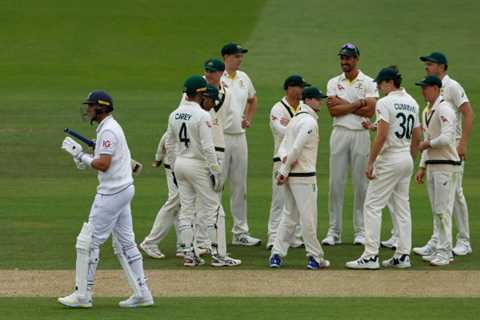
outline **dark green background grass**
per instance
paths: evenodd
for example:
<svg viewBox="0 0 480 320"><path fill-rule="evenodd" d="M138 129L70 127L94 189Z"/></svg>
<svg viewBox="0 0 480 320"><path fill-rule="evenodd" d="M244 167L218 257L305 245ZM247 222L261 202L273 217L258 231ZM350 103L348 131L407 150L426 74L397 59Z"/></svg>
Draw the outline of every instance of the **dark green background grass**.
<svg viewBox="0 0 480 320"><path fill-rule="evenodd" d="M125 310L117 307L118 299L101 298L95 300L94 310L70 310L55 304L53 298L0 298L0 311L6 319L47 319L51 320L60 319L100 319L104 320L125 318L146 319L271 319L279 320L286 319L354 319L358 320L369 319L386 319L397 320L410 319L414 320L433 319L460 319L464 320L477 319L480 304L478 299L458 299L452 298L444 299L358 298L214 298L157 298L154 307L134 310Z"/></svg>
<svg viewBox="0 0 480 320"><path fill-rule="evenodd" d="M450 61L450 74L464 86L475 109L480 100L477 55L479 50L477 16L480 4L470 1L409 1L244 1L238 2L212 1L205 3L193 1L84 1L78 2L9 0L0 2L0 95L1 101L0 116L0 269L70 269L74 267L74 241L83 221L87 219L96 184L94 172L77 172L70 157L60 150L64 127L74 128L90 137L94 137L94 128L79 119L80 101L94 88L104 88L113 95L116 108L115 115L124 127L134 157L145 164L144 172L136 181L136 194L133 205L135 231L139 243L148 232L157 211L166 199L166 188L163 170L149 167L159 139L165 129L167 116L178 104L184 79L189 75L202 72L201 64L209 57L218 57L221 46L228 41L240 42L250 49L242 67L253 79L258 95L258 112L248 135L249 145L248 216L252 234L265 240L270 198L272 140L268 122L269 109L283 94L281 87L284 77L299 72L310 82L325 89L327 79L340 73L336 53L343 42L355 42L361 49L361 69L372 76L385 65L397 64L404 76L404 86L423 105L419 90L412 84L425 74L418 56L437 50L445 51ZM478 215L479 207L479 169L478 132L475 128L471 138L464 185L471 212L472 242L474 250L480 248ZM331 120L325 109L320 114L321 137L318 166L319 204L319 238L323 237L327 229L328 163L328 143ZM423 245L431 233L431 213L424 186L411 185L414 245ZM229 248L233 255L244 260L243 268L265 268L268 255L263 246L256 248ZM343 268L344 262L360 255L361 247L345 246L326 248L327 258L333 261L333 268ZM165 261L146 260L146 268L178 268L182 262L175 258L173 233L161 244L168 257ZM352 242L351 219L352 192L349 186L346 194L344 242ZM479 269L480 263L475 254L469 257L459 258L448 269ZM101 268L119 268L108 242L102 253ZM291 251L286 267L304 268L304 250ZM414 259L415 269L429 268L418 259ZM384 235L388 235L390 223L385 214ZM383 255L388 257L392 252L383 250Z"/></svg>

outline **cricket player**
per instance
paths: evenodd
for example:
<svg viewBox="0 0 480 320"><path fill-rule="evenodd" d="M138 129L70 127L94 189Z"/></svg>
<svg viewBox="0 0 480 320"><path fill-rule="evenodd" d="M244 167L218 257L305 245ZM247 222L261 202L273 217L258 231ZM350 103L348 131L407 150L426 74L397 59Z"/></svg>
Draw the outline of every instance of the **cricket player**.
<svg viewBox="0 0 480 320"><path fill-rule="evenodd" d="M245 54L248 50L235 43L228 43L222 48L221 52L226 68L222 78L222 83L231 93L231 112L227 114L224 125L225 141L226 146L225 151L224 172L229 181L230 199L230 208L233 218L233 226L232 231L233 235L232 244L246 246L255 246L261 244L261 240L250 236L247 218L247 204L246 200L247 186L248 152L246 135L245 130L250 127L257 108L257 101L256 92L251 80L247 74L239 69Z"/></svg>
<svg viewBox="0 0 480 320"><path fill-rule="evenodd" d="M382 214L382 210L389 202L392 208L391 214L395 216L399 233L398 245L392 258L382 262L383 266L389 268L410 268L411 232L411 218L409 198L410 181L413 171L413 158L415 158L421 135L418 113L419 108L417 103L404 89L400 87L402 78L397 68L392 66L381 70L375 79L379 89L384 96L376 103L377 127L377 134L372 146L366 171L366 175L369 181L364 208L364 216L366 240L364 252L358 259L346 263L346 267L352 269L380 269L378 253L379 255Z"/></svg>
<svg viewBox="0 0 480 320"><path fill-rule="evenodd" d="M74 308L92 308L92 296L95 272L100 258L100 247L112 233L112 240L115 253L126 275L128 282L134 293L131 297L119 303L120 307L129 308L154 305L154 301L145 279L142 256L135 242L130 204L133 198L135 189L133 183L130 151L122 128L112 115L113 107L113 100L105 91L92 91L84 103L88 106L86 111L90 121L98 123L95 150L93 155L84 152L80 144L68 137L63 140L62 149L72 155L76 164L80 168L90 167L98 171L98 177L99 183L96 196L91 208L88 220L83 226L77 238L76 245L76 276L75 291L68 296L57 299L61 304Z"/></svg>
<svg viewBox="0 0 480 320"><path fill-rule="evenodd" d="M204 64L204 76L208 84L218 91L218 101L211 100L212 103L206 103L202 104L202 108L210 114L212 121L212 135L214 146L218 161L223 172L224 154L225 150L224 125L226 115L231 112L230 108L231 104L231 93L222 85L221 81L225 68L224 63L218 59L209 59ZM241 260L233 258L227 255L226 233L225 220L225 213L221 202L223 189L218 192L218 207L215 227L217 240L216 244L211 244L209 248L212 258L212 266L218 267L229 266L237 266L241 264ZM206 211L199 211L198 226L206 225L203 221L208 221L208 217L202 215ZM208 230L208 224L206 229Z"/></svg>
<svg viewBox="0 0 480 320"><path fill-rule="evenodd" d="M151 230L150 232L140 245L140 248L149 256L156 259L162 259L166 257L160 250L158 246L159 244L167 235L172 226L175 225L177 238L177 251L176 255L179 257L183 257L183 251L180 247L180 242L178 228L178 215L180 208L180 200L178 192L178 186L174 172L172 171L169 163L165 162L166 149L165 148L166 133L164 133L158 145L155 156L155 160L152 164L153 167L160 167L163 160L165 171L165 175L167 179L168 194L168 198L167 200L158 212Z"/></svg>
<svg viewBox="0 0 480 320"><path fill-rule="evenodd" d="M306 88L304 95L306 104L301 104L301 110L293 117L288 126L283 140L279 148L278 154L282 160L278 173L277 181L278 185L284 185L285 209L282 214L275 241L272 249L269 263L271 268L280 268L283 259L287 254L291 239L294 235L296 225L300 223L308 259L307 264L308 269L316 270L329 267L330 262L324 259L324 253L317 237L317 198L316 169L317 151L319 139L318 128L318 117L316 113L320 110L321 100L327 97L317 90Z"/></svg>
<svg viewBox="0 0 480 320"><path fill-rule="evenodd" d="M420 57L420 60L424 62L427 75L433 75L439 77L442 81L441 95L455 107L457 117L456 138L457 151L462 161L455 191L454 209L453 213L456 220L457 232L457 240L453 251L455 255L461 256L470 254L472 251L470 240L469 215L467 203L463 191L463 182L464 162L466 158L468 141L473 124L473 111L467 96L461 85L447 75L448 64L447 57L442 53L438 52L434 52L429 55ZM433 234L431 238L424 247L414 248L414 252L420 255L431 255L438 241L438 231L434 224ZM462 126L462 115L463 117L463 129Z"/></svg>
<svg viewBox="0 0 480 320"><path fill-rule="evenodd" d="M375 111L375 104L378 97L378 91L372 79L360 71L357 66L360 54L359 50L355 45L348 43L341 47L339 54L342 74L330 79L327 85L328 105L328 110L333 119L333 130L330 138L329 217L329 227L326 237L322 240L322 244L329 245L341 244L342 222L345 182L347 177L348 169L352 168L352 179L354 190L354 203L353 214L354 244L363 245L365 241L363 214L363 208L367 185L367 180L364 174L368 158L370 143L369 133L362 125L363 119L372 117Z"/></svg>
<svg viewBox="0 0 480 320"><path fill-rule="evenodd" d="M194 224L196 212L203 212L203 216L207 217L207 231L212 247L217 247L216 219L219 208L218 193L223 189L223 180L221 168L215 152L212 136L212 121L209 113L200 107L209 99L214 101L218 99L218 91L213 87L208 87L205 79L200 76L191 76L184 82L184 91L187 97L174 112L170 114L165 145L167 153L167 158L175 173L178 182L181 208L180 209L178 228L184 251L184 266L193 267L203 264L204 262L195 251L194 238Z"/></svg>
<svg viewBox="0 0 480 320"><path fill-rule="evenodd" d="M268 239L266 247L269 251L273 246L283 210L284 210L284 203L283 186L277 184L278 170L280 166L281 160L278 154L278 150L285 134L288 123L299 109L303 94L304 87L309 85L300 75L292 75L285 80L283 87L286 93L284 97L272 107L270 114L270 127L272 132L274 143L273 165L272 186L272 197L268 225ZM292 238L291 247L298 247L302 245L300 225L297 225L295 236Z"/></svg>
<svg viewBox="0 0 480 320"><path fill-rule="evenodd" d="M429 261L431 265L438 266L448 265L453 260L452 251L452 216L458 179L461 173L461 159L457 151L456 139L457 117L454 105L441 95L442 80L436 76L429 76L415 84L422 86L422 94L429 106L424 115L423 123L426 139L420 144L419 149L423 153L416 177L417 183L423 183L423 177L427 174L427 188L433 214L434 227L437 231L438 237L432 254L423 256L424 260Z"/></svg>

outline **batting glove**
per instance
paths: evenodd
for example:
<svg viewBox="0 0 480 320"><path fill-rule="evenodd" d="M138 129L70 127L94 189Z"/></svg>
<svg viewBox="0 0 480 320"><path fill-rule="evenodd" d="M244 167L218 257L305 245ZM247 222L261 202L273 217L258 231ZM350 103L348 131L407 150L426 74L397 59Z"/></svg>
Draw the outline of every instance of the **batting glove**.
<svg viewBox="0 0 480 320"><path fill-rule="evenodd" d="M63 141L61 148L74 157L74 158L79 159L82 153L83 153L83 149L82 146L71 138L70 137L66 137Z"/></svg>

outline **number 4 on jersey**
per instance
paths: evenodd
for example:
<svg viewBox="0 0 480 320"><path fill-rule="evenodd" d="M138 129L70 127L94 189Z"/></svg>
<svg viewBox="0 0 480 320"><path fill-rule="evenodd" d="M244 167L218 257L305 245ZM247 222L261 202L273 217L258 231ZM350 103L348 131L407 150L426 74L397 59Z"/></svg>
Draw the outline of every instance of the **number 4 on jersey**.
<svg viewBox="0 0 480 320"><path fill-rule="evenodd" d="M180 129L179 134L179 139L181 143L184 143L186 148L190 147L189 146L190 140L189 138L188 140L187 129L185 122L183 122Z"/></svg>

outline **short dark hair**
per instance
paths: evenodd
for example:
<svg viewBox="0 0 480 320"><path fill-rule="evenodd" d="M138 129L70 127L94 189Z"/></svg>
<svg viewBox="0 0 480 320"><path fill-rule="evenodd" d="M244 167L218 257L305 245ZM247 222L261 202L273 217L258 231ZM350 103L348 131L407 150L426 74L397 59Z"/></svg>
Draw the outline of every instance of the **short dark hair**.
<svg viewBox="0 0 480 320"><path fill-rule="evenodd" d="M396 71L397 75L392 79L396 88L400 88L402 80L402 77L397 66L396 65L392 65L387 68L389 68L395 71Z"/></svg>

